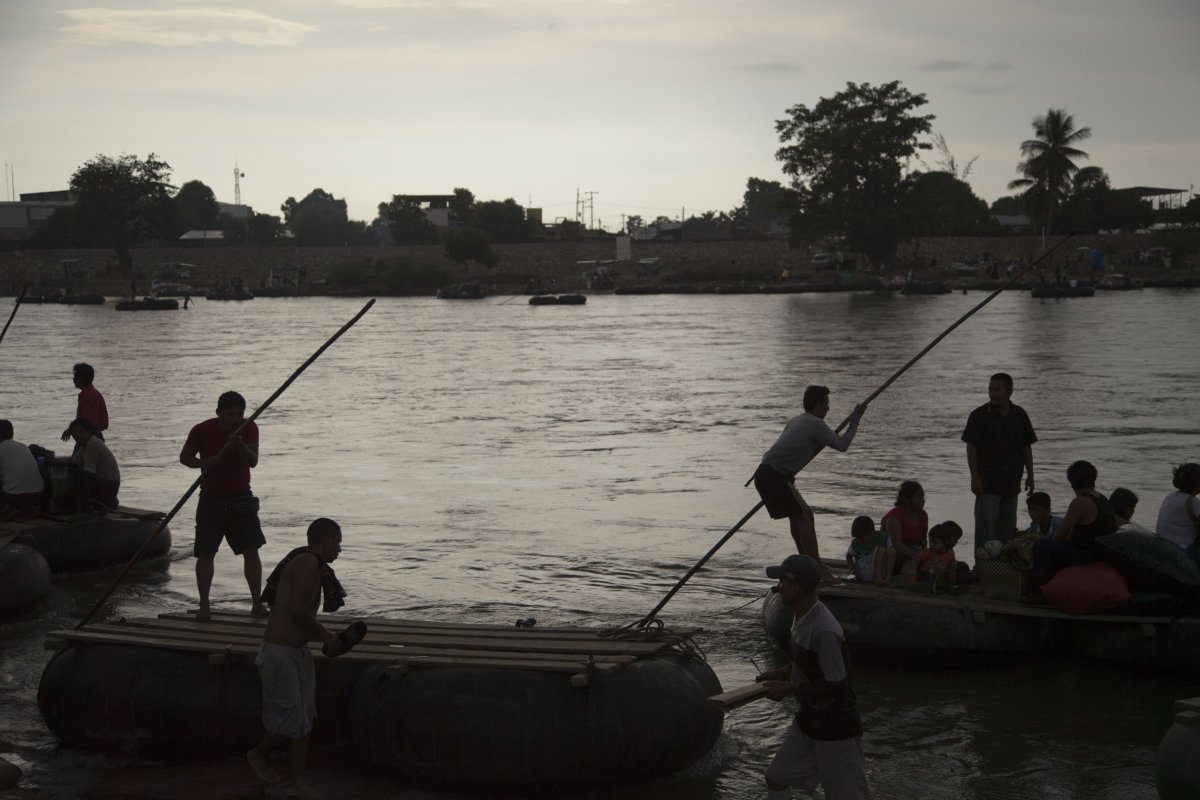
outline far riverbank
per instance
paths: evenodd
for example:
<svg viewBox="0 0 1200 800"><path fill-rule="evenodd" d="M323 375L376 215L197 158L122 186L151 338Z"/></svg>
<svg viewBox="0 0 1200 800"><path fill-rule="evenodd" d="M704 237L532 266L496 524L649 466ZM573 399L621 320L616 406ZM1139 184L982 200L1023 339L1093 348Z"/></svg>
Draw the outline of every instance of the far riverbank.
<svg viewBox="0 0 1200 800"><path fill-rule="evenodd" d="M845 265L842 270L816 269L809 249L790 248L786 241L633 242L632 261L616 262L613 240L494 245L499 262L495 269L451 263L440 246L340 247L144 247L133 250L134 267L124 270L110 250L35 250L0 253L0 295L14 295L27 285L32 293L54 294L67 286L76 292L118 296L146 292L165 264L186 264L194 294L237 277L252 291L265 295L273 284L293 282L299 275L300 293L338 295L427 295L450 283L479 280L494 294L522 294L531 281L540 281L547 290L561 292L586 290L586 274L602 264L617 274L617 286L642 291L761 291L850 290L896 287L910 272L916 281L944 281L953 288L994 288L1004 281L1007 264L1026 265L1041 253L1041 237L939 237L904 244L893 269L871 270L865 264ZM1106 254L1106 274L1119 273L1143 280L1147 286L1200 286L1200 232L1173 232L1168 235L1079 236L1063 244L1045 264L1045 274L1030 272L1021 284L1026 289L1062 272L1066 279L1091 280L1090 253L1097 249ZM638 260L654 260L653 269L638 268Z"/></svg>

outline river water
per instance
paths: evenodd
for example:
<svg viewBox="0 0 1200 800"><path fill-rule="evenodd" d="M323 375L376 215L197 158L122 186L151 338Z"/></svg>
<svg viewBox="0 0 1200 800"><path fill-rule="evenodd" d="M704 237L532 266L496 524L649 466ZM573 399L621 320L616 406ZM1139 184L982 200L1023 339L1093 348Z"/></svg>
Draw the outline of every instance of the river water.
<svg viewBox="0 0 1200 800"><path fill-rule="evenodd" d="M592 296L585 307L527 306L525 298L454 302L420 298L382 299L261 417L261 460L252 481L262 503L267 568L302 539L307 521L324 514L341 522L346 539L338 569L351 594L346 612L476 622L607 625L637 620L758 500L746 481L811 382L831 387L833 425L984 294L905 297L890 292L809 295ZM1069 497L1064 468L1081 457L1099 466L1101 491L1126 485L1142 498L1136 518L1151 527L1174 464L1197 458L1196 292L1145 290L1061 302L1005 293L959 328L873 402L848 453L823 452L801 475L800 487L815 511L823 554L843 554L853 516L886 512L902 479L922 480L931 519L970 522L972 502L960 433L969 410L985 401L989 374L1008 370L1041 439L1034 449L1038 481L1061 514ZM1153 759L1177 699L1200 695L1198 682L1086 662L1054 661L978 669L898 670L855 664L870 780L878 798L1154 798ZM17 440L65 450L57 437L74 411L71 364L91 362L113 418L108 440L122 467L124 504L167 510L196 477L176 461L189 426L212 415L219 393L237 388L256 408L366 300L305 298L198 303L188 312L116 313L112 307L22 306L0 349L0 415L14 421ZM114 576L109 572L59 578L44 609L0 628L0 754L28 771L24 786L71 798L141 765L59 750L38 716L35 699L46 630L78 622ZM759 599L770 584L761 572L792 549L786 525L759 514L673 599L660 616L672 627L704 626L701 643L726 689L741 685L778 658L757 626ZM588 799L761 797L761 776L793 711L762 701L731 713L716 749L689 770L655 785L587 792ZM106 613L140 616L193 607L196 601L190 546L194 499L173 523L175 553L169 565L135 570ZM247 607L239 560L221 551L213 603L233 608ZM330 797L360 794L349 776L317 772ZM384 781L380 797L440 797Z"/></svg>

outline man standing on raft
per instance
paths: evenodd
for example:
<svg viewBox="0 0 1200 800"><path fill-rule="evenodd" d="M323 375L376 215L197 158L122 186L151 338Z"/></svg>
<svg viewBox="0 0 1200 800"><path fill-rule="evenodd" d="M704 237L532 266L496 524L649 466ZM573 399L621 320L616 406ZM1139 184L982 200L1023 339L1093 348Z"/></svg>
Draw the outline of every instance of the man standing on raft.
<svg viewBox="0 0 1200 800"><path fill-rule="evenodd" d="M820 567L822 580L832 580L832 574L820 561L813 513L795 487L795 477L824 446L843 452L849 448L866 407L863 403L854 408L846 433L838 435L823 421L830 409L828 387L812 385L806 388L803 397L804 413L789 420L778 439L765 454L753 478L755 487L772 519L788 518L791 532L799 553L810 556Z"/></svg>
<svg viewBox="0 0 1200 800"><path fill-rule="evenodd" d="M267 734L247 754L247 759L257 776L267 784L279 784L283 780L269 763L271 752L286 742L289 750L291 779L286 789L288 796L320 797L305 781L304 775L309 739L316 712L316 679L314 661L307 643L318 639L326 656L336 656L345 651L344 643L317 620L316 613L323 594L323 572L332 577L328 564L337 558L341 549L342 533L337 523L327 518L317 518L307 529L307 547L290 555L278 569L278 582L256 663L260 672L263 694L263 724Z"/></svg>

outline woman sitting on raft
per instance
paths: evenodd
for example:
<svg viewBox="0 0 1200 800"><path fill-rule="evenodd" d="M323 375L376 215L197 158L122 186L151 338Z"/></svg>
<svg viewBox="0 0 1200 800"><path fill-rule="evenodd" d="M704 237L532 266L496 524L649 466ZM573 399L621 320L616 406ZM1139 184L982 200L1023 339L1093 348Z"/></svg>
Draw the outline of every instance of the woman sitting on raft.
<svg viewBox="0 0 1200 800"><path fill-rule="evenodd" d="M1173 468L1173 483L1177 491L1167 495L1160 506L1155 532L1160 537L1184 549L1193 562L1200 566L1200 544L1197 540L1200 529L1200 500L1197 496L1200 491L1200 463L1186 463Z"/></svg>
<svg viewBox="0 0 1200 800"><path fill-rule="evenodd" d="M917 562L922 551L927 548L928 515L924 509L925 493L920 483L914 480L906 480L900 485L895 506L882 517L880 528L890 537L896 554L894 568L897 572L905 575L910 581L915 579Z"/></svg>
<svg viewBox="0 0 1200 800"><path fill-rule="evenodd" d="M1089 564L1099 559L1093 542L1096 538L1116 531L1115 515L1110 501L1094 488L1099 473L1090 462L1080 460L1071 464L1066 471L1068 481L1076 496L1069 505L1061 526L1052 537L1033 542L1033 566L1036 586L1040 587L1049 581L1063 567ZM1020 598L1025 602L1045 602L1039 587Z"/></svg>

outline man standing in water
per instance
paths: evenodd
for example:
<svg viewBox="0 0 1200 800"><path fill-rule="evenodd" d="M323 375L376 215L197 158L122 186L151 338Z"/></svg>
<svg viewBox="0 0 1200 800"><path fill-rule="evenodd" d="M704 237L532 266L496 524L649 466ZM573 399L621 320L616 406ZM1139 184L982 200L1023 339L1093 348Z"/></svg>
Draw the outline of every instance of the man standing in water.
<svg viewBox="0 0 1200 800"><path fill-rule="evenodd" d="M341 549L342 533L336 522L327 518L317 518L307 529L308 552L298 553L283 567L256 663L260 672L263 694L263 725L266 733L257 745L247 753L247 759L257 776L266 783L279 784L282 778L269 763L270 754L284 743L288 744L290 763L290 785L286 786L288 796L315 797L321 796L304 781L304 773L310 734L316 713L315 668L308 642L321 640L325 656L338 656L344 649L341 641L317 620L316 612L322 596L322 570L332 574L327 564L337 559Z"/></svg>
<svg viewBox="0 0 1200 800"><path fill-rule="evenodd" d="M753 478L755 487L772 519L788 518L791 534L800 553L809 556L820 566L813 513L795 487L795 477L823 447L827 446L844 453L851 444L866 406L862 403L854 409L846 432L839 436L823 421L830 409L829 390L826 386L808 386L803 396L804 413L789 420L778 439L765 454ZM821 564L820 568L823 579L832 580L832 573Z"/></svg>
<svg viewBox="0 0 1200 800"><path fill-rule="evenodd" d="M756 681L763 683L768 697L777 701L792 695L799 699L799 709L766 773L768 800L788 800L792 786L811 794L820 784L829 800L867 800L869 794L862 743L862 726L850 680L842 626L818 598L816 590L820 575L817 562L805 555L790 555L778 566L766 567L767 577L777 579L780 600L795 614L791 630L791 663L757 676Z"/></svg>
<svg viewBox="0 0 1200 800"><path fill-rule="evenodd" d="M243 423L246 401L238 392L228 391L219 397L216 417L198 424L192 428L180 454L180 462L190 468L202 469L202 477L196 515L196 531L194 550L200 604L196 619L204 621L210 618L209 594L214 572L214 560L223 538L235 553L244 557L244 572L250 591L253 616L267 616L267 611L261 600L262 569L258 550L266 543L258 518L259 501L250 490L250 470L258 464L259 430L252 421L236 437L229 436Z"/></svg>
<svg viewBox="0 0 1200 800"><path fill-rule="evenodd" d="M1020 407L1010 401L1013 390L1013 379L1008 373L997 373L991 376L988 387L989 402L971 411L961 438L967 444L967 458L971 480L971 490L975 497L975 548L981 548L991 539L1010 540L1015 533L1017 514L1017 496L1020 492L1022 471L1026 474L1025 491L1031 494L1035 489L1032 447L1037 438L1027 413Z"/></svg>

